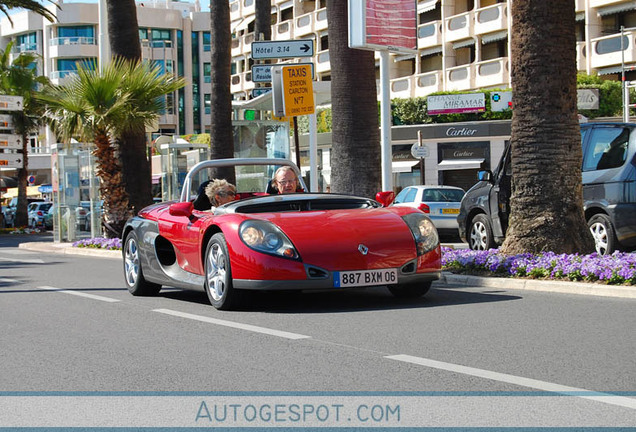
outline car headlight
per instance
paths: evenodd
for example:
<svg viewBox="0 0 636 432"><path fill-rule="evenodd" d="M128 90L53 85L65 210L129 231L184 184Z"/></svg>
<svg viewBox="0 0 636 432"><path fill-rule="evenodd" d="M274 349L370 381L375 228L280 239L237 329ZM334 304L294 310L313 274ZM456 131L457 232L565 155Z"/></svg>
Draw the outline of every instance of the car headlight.
<svg viewBox="0 0 636 432"><path fill-rule="evenodd" d="M402 217L405 222L409 227L414 237L418 256L422 255L436 248L439 243L439 237L436 228L428 217L421 213L412 213Z"/></svg>
<svg viewBox="0 0 636 432"><path fill-rule="evenodd" d="M247 220L242 223L239 228L239 235L242 241L250 248L260 252L285 258L296 260L301 260L299 255L289 238L276 226L272 222L257 220Z"/></svg>

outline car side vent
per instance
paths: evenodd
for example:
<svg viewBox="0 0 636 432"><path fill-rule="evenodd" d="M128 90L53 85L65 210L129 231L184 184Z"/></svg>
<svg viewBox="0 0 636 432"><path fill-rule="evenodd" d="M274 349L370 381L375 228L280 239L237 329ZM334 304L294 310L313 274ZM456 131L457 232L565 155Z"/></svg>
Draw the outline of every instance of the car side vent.
<svg viewBox="0 0 636 432"><path fill-rule="evenodd" d="M412 261L408 263L401 268L401 273L414 273L416 270L416 265L415 261Z"/></svg>
<svg viewBox="0 0 636 432"><path fill-rule="evenodd" d="M309 278L314 279L324 279L328 277L329 273L326 271L322 269L315 267L307 267L307 274Z"/></svg>

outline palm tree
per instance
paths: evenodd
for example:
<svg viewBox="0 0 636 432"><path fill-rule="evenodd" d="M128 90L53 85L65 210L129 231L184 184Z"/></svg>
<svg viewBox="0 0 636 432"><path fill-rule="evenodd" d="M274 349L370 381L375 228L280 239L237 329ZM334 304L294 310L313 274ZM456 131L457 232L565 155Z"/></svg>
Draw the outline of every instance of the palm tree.
<svg viewBox="0 0 636 432"><path fill-rule="evenodd" d="M211 113L210 136L210 159L230 158L234 156L232 121L232 98L230 89L231 69L231 44L230 21L230 7L228 1L220 1L210 0L211 36L211 92L210 99ZM234 169L228 168L216 168L209 174L213 177L224 178L235 184L235 176Z"/></svg>
<svg viewBox="0 0 636 432"><path fill-rule="evenodd" d="M147 149L146 135L144 130L123 132L118 140L118 144L123 176L131 207L135 212L152 202L151 164ZM111 53L113 57L125 58L130 61L142 61L142 56L135 0L106 0L108 21L108 33Z"/></svg>
<svg viewBox="0 0 636 432"><path fill-rule="evenodd" d="M119 237L126 220L131 214L128 195L125 189L120 162L115 141L123 132L139 130L152 123L164 106L164 95L185 85L184 81L169 75L162 75L159 67L152 67L147 63L129 62L122 59L116 59L100 71L96 71L85 63L78 68L76 77L72 78L68 84L61 86L50 86L45 89L40 97L48 104L50 124L57 135L65 141L76 138L82 141L93 141L95 145L93 153L96 159L96 174L100 179L100 194L104 202L103 224L106 228L107 237Z"/></svg>
<svg viewBox="0 0 636 432"><path fill-rule="evenodd" d="M271 40L271 23L272 19L271 10L271 0L255 0L255 30L256 40Z"/></svg>
<svg viewBox="0 0 636 432"><path fill-rule="evenodd" d="M38 85L49 83L45 76L37 76L33 67L37 60L37 56L27 53L22 53L11 62L10 53L14 42L10 42L4 51L0 50L0 93L19 96L23 96L23 111L12 111L12 118L16 134L21 134L23 167L18 170L18 203L14 226L27 226L27 188L28 166L28 148L29 134L36 131L42 123L42 114L45 108L34 96Z"/></svg>
<svg viewBox="0 0 636 432"><path fill-rule="evenodd" d="M13 22L8 12L13 9L25 9L30 10L44 17L52 23L55 19L55 15L39 2L35 0L0 0L0 10L7 18L13 26ZM48 0L53 4L59 7L55 2Z"/></svg>
<svg viewBox="0 0 636 432"><path fill-rule="evenodd" d="M582 155L580 131L577 115L575 29L575 9L572 0L556 0L549 2L541 0L512 1L513 28L511 32L511 76L514 106L511 137L512 183L510 223L502 249L506 253L553 251L562 253L589 252L594 250L592 238L585 221L583 210L581 167Z"/></svg>
<svg viewBox="0 0 636 432"><path fill-rule="evenodd" d="M380 147L374 52L348 48L348 33L347 2L340 0L327 0L327 8L329 43L329 51L331 67L332 131L332 191L370 197L374 197L381 187L381 170Z"/></svg>

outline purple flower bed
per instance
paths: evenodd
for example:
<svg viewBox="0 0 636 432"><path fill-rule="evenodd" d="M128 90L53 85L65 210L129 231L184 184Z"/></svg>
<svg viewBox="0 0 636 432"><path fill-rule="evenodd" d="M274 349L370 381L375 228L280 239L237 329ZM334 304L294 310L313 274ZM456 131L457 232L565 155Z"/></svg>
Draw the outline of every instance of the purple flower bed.
<svg viewBox="0 0 636 432"><path fill-rule="evenodd" d="M122 246L121 239L117 238L112 239L102 238L89 238L91 239L86 239L75 242L73 244L74 247L79 247L94 248L112 250L121 250Z"/></svg>
<svg viewBox="0 0 636 432"><path fill-rule="evenodd" d="M571 255L548 252L536 255L530 254L523 254L511 256L500 254L498 249L492 249L484 251L474 251L467 249L458 249L442 248L442 266L444 270L462 272L485 272L497 276L544 278L560 280L595 282L601 282L609 284L636 284L636 254L617 252L611 255L603 256L595 253L588 255Z"/></svg>

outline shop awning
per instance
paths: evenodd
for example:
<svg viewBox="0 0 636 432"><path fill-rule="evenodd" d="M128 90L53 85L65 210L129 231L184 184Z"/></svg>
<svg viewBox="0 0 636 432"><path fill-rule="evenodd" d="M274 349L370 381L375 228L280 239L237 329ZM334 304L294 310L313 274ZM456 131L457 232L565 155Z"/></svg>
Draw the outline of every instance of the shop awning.
<svg viewBox="0 0 636 432"><path fill-rule="evenodd" d="M502 31L500 32L496 32L484 35L481 37L482 44L486 44L506 39L508 36L508 32L506 31Z"/></svg>
<svg viewBox="0 0 636 432"><path fill-rule="evenodd" d="M392 172L394 173L411 172L413 167L418 166L419 166L419 162L411 160L407 161L396 161L392 162Z"/></svg>
<svg viewBox="0 0 636 432"><path fill-rule="evenodd" d="M458 49L467 47L475 45L475 39L471 38L456 42L452 44L453 49Z"/></svg>
<svg viewBox="0 0 636 432"><path fill-rule="evenodd" d="M632 1L624 3L603 7L597 10L599 16L605 16L615 14L622 12L636 9L636 1Z"/></svg>
<svg viewBox="0 0 636 432"><path fill-rule="evenodd" d="M450 160L442 160L438 165L438 170L451 170L474 169L478 169L484 161L484 159L452 159Z"/></svg>
<svg viewBox="0 0 636 432"><path fill-rule="evenodd" d="M621 66L614 66L612 67L602 68L597 70L597 74L600 75L605 75L610 74L621 73Z"/></svg>
<svg viewBox="0 0 636 432"><path fill-rule="evenodd" d="M251 22L255 20L255 14L254 16L248 17L231 23L231 31L232 33L243 30L247 29L247 28Z"/></svg>
<svg viewBox="0 0 636 432"><path fill-rule="evenodd" d="M40 197L42 193L38 190L39 186L28 186L27 189L27 196L32 197ZM3 199L4 198L13 198L18 196L18 189L17 187L15 188L8 188L6 192L2 194Z"/></svg>
<svg viewBox="0 0 636 432"><path fill-rule="evenodd" d="M38 187L38 191L41 193L52 193L53 191L52 185L50 184L44 184Z"/></svg>
<svg viewBox="0 0 636 432"><path fill-rule="evenodd" d="M417 8L417 13L419 14L430 11L436 8L437 0L424 0L423 2L419 2Z"/></svg>

